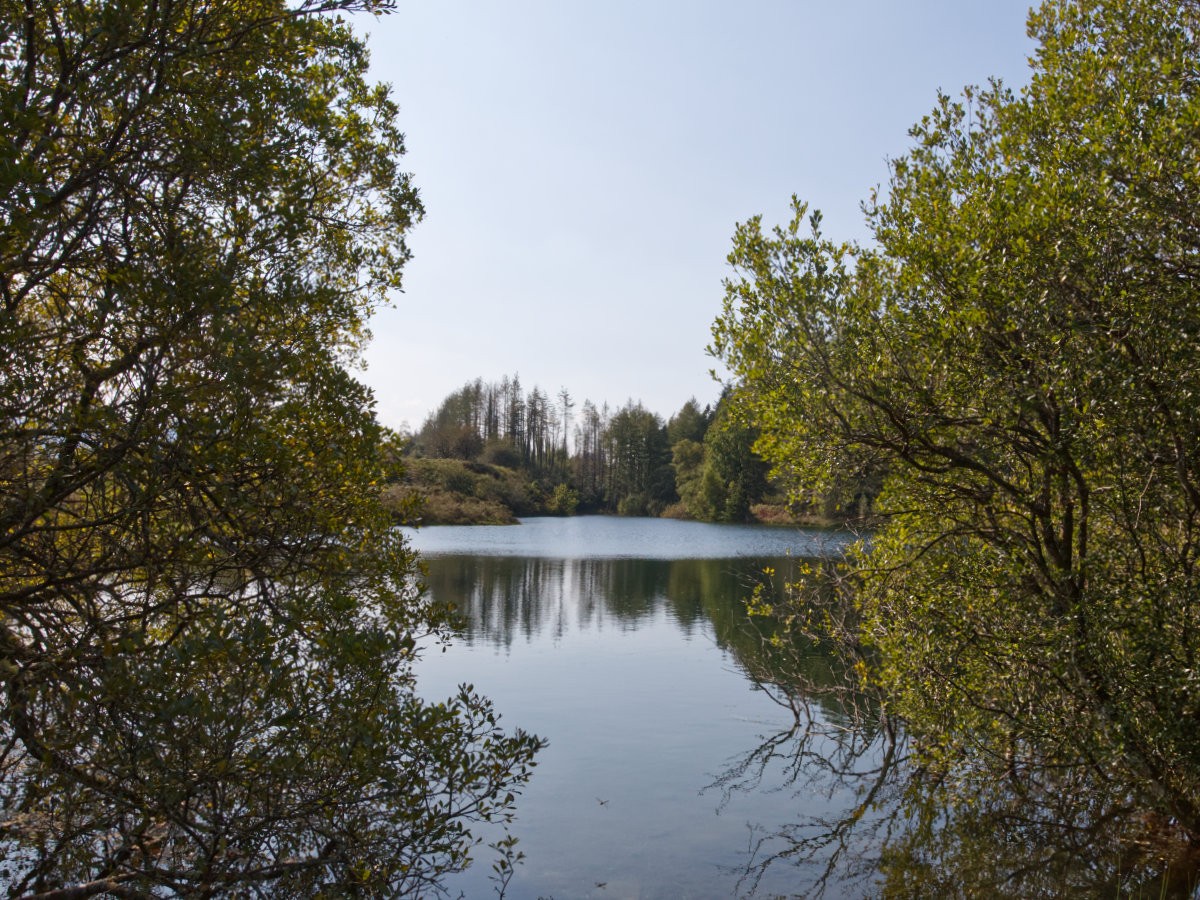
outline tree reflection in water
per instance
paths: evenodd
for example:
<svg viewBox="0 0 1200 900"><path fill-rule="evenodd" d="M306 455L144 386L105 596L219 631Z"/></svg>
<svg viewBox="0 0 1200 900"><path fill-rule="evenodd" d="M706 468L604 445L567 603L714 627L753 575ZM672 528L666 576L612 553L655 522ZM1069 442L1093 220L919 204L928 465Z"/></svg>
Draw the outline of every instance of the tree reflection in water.
<svg viewBox="0 0 1200 900"><path fill-rule="evenodd" d="M433 596L457 598L465 621L464 640L505 650L539 635L561 635L573 629L634 629L666 607L684 633L710 632L744 676L786 713L787 727L761 736L757 743L727 760L705 789L723 812L737 796L791 791L797 816L787 824L750 823L743 861L731 875L738 896L773 895L782 881L806 897L1195 897L1200 853L1177 837L1170 821L1148 814L1109 787L1100 768L1058 766L1027 748L1013 747L1003 778L989 781L965 764L951 772L923 768L917 748L855 672L861 650L848 640L818 642L798 635L814 631L847 637L855 628L822 581L832 572L816 562L781 561L772 581L755 594L752 585L763 580L761 560L576 560L465 556L430 560L429 581ZM807 581L802 601L785 596L781 584ZM775 615L747 615L747 606ZM794 869L795 875L780 879L780 869Z"/></svg>
<svg viewBox="0 0 1200 900"><path fill-rule="evenodd" d="M906 821L901 812L908 765L906 737L867 692L855 689L854 660L836 654L829 645L789 634L787 624L763 613L769 608L780 608L777 588L774 603L765 600L761 587L748 604L761 614L741 623L742 639L730 641L744 674L773 702L790 713L791 725L785 730L763 736L760 743L732 760L708 788L720 792L722 809L738 793L787 790L796 794L798 810L809 806L803 800L816 794L838 802L825 805L841 814L812 815L774 830L752 824L747 849L747 858L738 883L739 892L754 895L769 869L790 864L807 870L809 886L805 896L821 896L830 890L840 897L855 889L870 895L883 849L891 844Z"/></svg>
<svg viewBox="0 0 1200 900"><path fill-rule="evenodd" d="M721 791L723 804L740 791L791 790L800 798L815 792L852 798L840 816L812 816L780 828L752 827L739 889L753 895L768 869L788 864L812 869L811 886L804 896L845 895L851 888L868 897L1084 897L1200 898L1200 847L1186 840L1172 822L1109 790L1104 772L1095 767L1054 765L1026 748L1013 748L1004 778L988 781L970 769L935 771L920 764L920 754L882 702L854 673L862 648L849 639L853 623L837 620L829 591L814 590L811 580L804 595L822 614L806 609L800 631L819 618L822 633L840 636L837 646L792 636L798 624L795 604L768 604L779 617L750 631L758 642L731 641L745 674L778 705L790 711L793 723L733 760L709 788Z"/></svg>

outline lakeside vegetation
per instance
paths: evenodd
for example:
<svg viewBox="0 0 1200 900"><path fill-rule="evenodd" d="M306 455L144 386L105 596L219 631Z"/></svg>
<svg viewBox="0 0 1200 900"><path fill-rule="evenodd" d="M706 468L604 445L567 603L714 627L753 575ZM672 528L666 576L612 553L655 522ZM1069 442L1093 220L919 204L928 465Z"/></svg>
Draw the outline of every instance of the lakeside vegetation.
<svg viewBox="0 0 1200 900"><path fill-rule="evenodd" d="M10 897L277 897L437 895L441 880L480 853L472 832L482 823L505 828L542 742L519 729L502 729L491 703L468 687L433 701L417 695L414 668L419 643L449 638L453 616L418 590L418 562L378 497L390 464L369 391L350 375L370 315L402 281L408 231L424 210L400 162L404 144L388 89L368 82L366 48L341 15L387 9L373 0L85 0L0 2L0 483L0 892ZM493 847L501 865L512 847L500 836Z"/></svg>
<svg viewBox="0 0 1200 900"><path fill-rule="evenodd" d="M1010 895L1193 896L1200 877L1200 494L1200 218L1200 3L1159 0L1051 0L1030 15L1030 33L1038 42L1030 86L1017 93L997 84L944 97L912 131L912 148L890 164L890 183L865 205L874 241L864 246L826 238L820 215L794 199L792 220L772 229L754 217L737 228L723 313L714 327L714 350L739 380L742 413L762 430L756 446L803 494L866 465L883 474L873 538L837 573L834 597L803 590L775 610L798 630L837 642L886 716L903 725L914 770L906 795L920 812L914 827L888 845L888 891L900 897L958 891Z"/></svg>
<svg viewBox="0 0 1200 900"><path fill-rule="evenodd" d="M615 408L522 386L516 376L467 382L411 436L390 437L352 371L370 316L400 285L421 203L406 172L396 104L367 78L367 50L339 13L385 11L376 0L82 0L70 3L0 3L0 578L0 885L11 897L429 895L478 852L474 831L508 826L543 740L506 727L473 688L434 702L416 692L417 648L453 635L454 612L421 591L419 562L394 522L505 522L519 515L597 512L729 522L870 520L872 542L754 613L773 616L771 651L820 640L856 678L838 684L795 665L792 692L846 709L837 731L890 740L882 779L900 771L908 826L883 847L884 892L1018 894L1143 890L1157 871L1162 894L1194 895L1200 856L1200 3L1195 0L1047 0L1029 19L1038 43L1031 86L1017 93L996 84L938 101L867 206L872 244L835 242L802 200L779 228L753 218L738 227L713 348L735 380L713 408L690 400L667 419L633 401ZM502 884L517 854L507 833L491 845ZM831 731L803 730L813 756ZM1107 855L1079 866L1086 844Z"/></svg>
<svg viewBox="0 0 1200 900"><path fill-rule="evenodd" d="M505 524L520 516L601 513L629 516L659 516L721 522L754 522L826 526L868 517L878 482L870 473L848 478L826 492L788 497L754 448L760 432L739 415L733 392L727 388L715 406L702 406L692 397L667 420L631 400L617 409L584 400L576 417L576 405L565 388L553 399L538 386L524 393L517 375L495 382L471 381L444 399L416 433L400 439L397 452L404 479L385 488L384 497L402 519L413 516L423 524Z"/></svg>

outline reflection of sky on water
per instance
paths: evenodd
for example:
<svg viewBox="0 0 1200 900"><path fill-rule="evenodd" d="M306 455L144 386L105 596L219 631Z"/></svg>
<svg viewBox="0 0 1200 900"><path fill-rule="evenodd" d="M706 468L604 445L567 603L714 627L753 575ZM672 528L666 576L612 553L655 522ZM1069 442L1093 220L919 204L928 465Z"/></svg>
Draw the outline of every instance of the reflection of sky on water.
<svg viewBox="0 0 1200 900"><path fill-rule="evenodd" d="M527 858L509 887L508 897L726 897L738 895L751 841L810 816L837 815L853 799L820 783L783 788L785 762L769 761L762 781L725 799L713 783L767 738L792 728L793 717L760 686L771 660L760 630L744 616L744 602L766 563L781 567L784 578L795 560L779 559L778 542L786 534L791 547L806 546L794 530L736 529L671 522L663 529L634 520L615 520L636 539L628 554L615 544L612 519L537 520L531 525L493 529L425 529L421 537L443 531L427 560L429 588L437 598L456 600L467 622L464 637L445 653L429 653L420 666L423 694L432 697L448 695L459 682L470 682L494 700L508 727L519 725L550 740L522 802L516 830ZM494 556L495 532L562 537L526 556ZM758 895L805 893L805 871L783 864L766 873ZM452 882L450 895L493 896L486 865ZM715 540L727 549L726 559L663 558L667 547L709 547ZM594 555L573 559L565 550L582 542ZM756 559L748 551L754 545L777 548ZM449 536L459 541L459 555L450 555ZM814 673L828 667L814 657Z"/></svg>
<svg viewBox="0 0 1200 900"><path fill-rule="evenodd" d="M1178 885L1152 880L1163 865L1157 851L1139 862L1132 858L1139 820L1094 814L1113 799L1084 772L1035 772L1036 778L987 785L964 806L947 809L936 783L924 787L904 760L905 736L885 741L875 706L842 687L829 661L815 647L770 644L771 624L746 617L745 601L769 564L777 570L770 591L798 575L802 549L817 540L829 558L838 538L784 529L729 528L667 521L598 519L538 520L508 529L426 529L416 543L428 553L429 587L436 597L457 601L466 623L463 635L447 653L429 653L420 666L423 694L435 699L470 681L495 700L508 728L518 724L551 740L519 808L518 835L527 858L506 893L509 898L721 898L814 896L813 885L829 873L824 898L875 896L886 888L900 896L957 896L964 885L975 896L1158 896L1194 899L1200 864L1171 857ZM451 896L494 896L486 864L450 882ZM719 558L697 556L698 548L721 547ZM524 553L499 552L516 541ZM919 818L935 827L912 828Z"/></svg>
<svg viewBox="0 0 1200 900"><path fill-rule="evenodd" d="M432 556L446 553L572 559L628 558L669 560L791 556L810 557L838 555L855 537L847 532L747 525L716 524L660 519L586 516L565 518L529 518L514 526L435 526L405 530L423 555Z"/></svg>

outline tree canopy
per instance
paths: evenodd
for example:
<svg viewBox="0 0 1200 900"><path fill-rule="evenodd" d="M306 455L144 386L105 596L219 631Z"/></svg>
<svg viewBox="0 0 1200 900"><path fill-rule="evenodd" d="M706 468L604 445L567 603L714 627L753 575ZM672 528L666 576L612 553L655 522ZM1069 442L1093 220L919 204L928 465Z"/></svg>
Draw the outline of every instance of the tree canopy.
<svg viewBox="0 0 1200 900"><path fill-rule="evenodd" d="M408 175L397 167L403 144L387 88L368 83L366 49L338 13L386 7L370 0L283 0L14 2L0 1L0 495L0 840L4 887L12 896L175 893L294 896L430 892L442 873L467 862L472 820L505 820L540 742L526 733L502 733L490 706L469 689L439 704L417 699L411 666L420 640L445 634L448 615L422 595L413 557L378 500L388 457L369 393L350 373L370 311L400 284L407 230L423 210Z"/></svg>
<svg viewBox="0 0 1200 900"><path fill-rule="evenodd" d="M457 478L464 490L458 490L443 477L454 469L418 464L410 467L408 475L423 499L422 516L440 524L493 520L497 486L510 481L513 473L478 468L482 465L514 469L528 481L526 491L504 490L502 502L514 515L569 514L577 509L637 516L669 516L711 521L746 522L756 520L755 506L779 522L798 512L810 516L824 498L811 498L798 509L784 508L768 479L766 465L752 447L758 431L741 420L732 403L733 389L727 386L715 409L690 399L667 421L631 399L616 410L584 400L572 444L568 441L574 403L565 387L554 404L538 386L523 394L518 376L505 377L499 382L470 381L444 399L406 446L411 455L464 461ZM848 517L847 511L829 505L827 521ZM471 478L488 471L490 482ZM394 496L409 496L400 485Z"/></svg>
<svg viewBox="0 0 1200 900"><path fill-rule="evenodd" d="M1152 809L1193 839L1200 838L1200 690L1195 673L1200 644L1197 567L1200 514L1200 300L1196 291L1200 242L1200 5L1192 0L1048 0L1028 20L1038 43L1030 86L1016 94L995 83L939 103L912 131L913 149L892 163L890 184L865 206L876 243L866 248L829 240L801 201L790 224L770 230L753 218L736 232L724 312L714 327L714 349L744 383L743 399L764 432L758 446L798 492L832 488L855 472L882 479L882 524L846 575L860 619L858 637L873 654L864 675L908 725L927 763L963 802L1021 782L1038 794L1081 797L1066 827Z"/></svg>

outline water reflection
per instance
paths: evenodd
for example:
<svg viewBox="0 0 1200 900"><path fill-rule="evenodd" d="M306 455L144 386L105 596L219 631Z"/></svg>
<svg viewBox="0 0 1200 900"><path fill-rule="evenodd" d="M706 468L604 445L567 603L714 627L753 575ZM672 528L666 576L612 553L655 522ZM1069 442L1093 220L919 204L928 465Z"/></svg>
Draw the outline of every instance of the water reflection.
<svg viewBox="0 0 1200 900"><path fill-rule="evenodd" d="M841 680L834 672L829 655L813 645L791 645L785 650L770 641L775 632L769 620L749 617L745 607L756 590L765 591L767 601L780 601L785 584L796 580L805 561L787 557L768 561L745 559L590 559L574 560L462 555L444 555L427 560L427 585L436 598L453 598L464 623L461 637L468 645L485 644L511 652L514 644L561 637L568 632L613 628L633 630L664 610L687 638L702 628L711 632L719 648L732 652L748 677L759 685L790 691L802 684L830 685ZM845 715L840 701L827 711L836 718Z"/></svg>
<svg viewBox="0 0 1200 900"><path fill-rule="evenodd" d="M810 824L844 818L861 802L856 785L829 779L835 748L819 749L812 734L816 722L842 735L853 712L832 688L843 679L820 646L775 643L772 623L747 615L746 606L757 588L778 601L783 583L800 577L801 561L793 559L555 559L455 554L427 559L429 590L440 599L454 598L465 623L461 645L434 662L434 675L472 681L494 698L507 717L550 738L549 748L522 807L520 834L527 857L507 896L702 897L805 895L821 872L782 864L794 858L778 841L794 835L797 816ZM808 854L825 865L838 862L840 883L830 896L857 896L844 877L846 855L829 844ZM483 885L456 885L470 897L485 891ZM801 724L809 728L810 740L799 744Z"/></svg>
<svg viewBox="0 0 1200 900"><path fill-rule="evenodd" d="M1040 897L1189 898L1197 894L1197 848L1182 840L1166 818L1147 813L1107 789L1094 771L1048 769L1034 776L1021 772L1000 783L974 784L969 803L953 783L911 777L906 798L907 825L881 854L880 870L885 891L891 897L959 896Z"/></svg>
<svg viewBox="0 0 1200 900"><path fill-rule="evenodd" d="M803 579L802 562L789 558L690 559L510 557L466 552L429 558L427 583L436 598L455 600L464 621L462 644L427 668L436 691L471 680L496 699L507 718L550 738L550 747L523 803L518 830L527 859L508 889L508 897L727 897L731 896L922 897L1192 897L1200 849L1178 843L1169 822L1156 820L1107 792L1101 772L1015 770L1000 784L934 776L913 761L904 734L825 647L778 637L777 626L745 611L758 585L768 603L784 601L783 584ZM478 872L452 887L471 898L493 892Z"/></svg>

